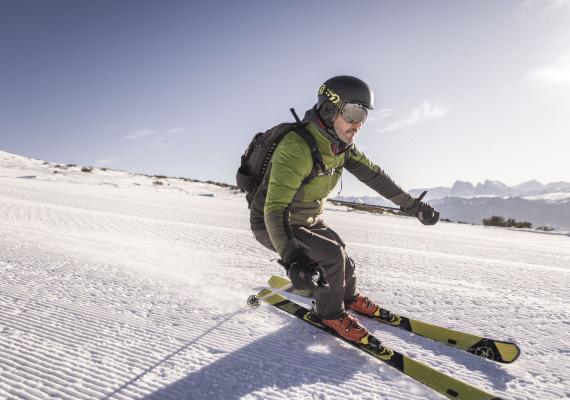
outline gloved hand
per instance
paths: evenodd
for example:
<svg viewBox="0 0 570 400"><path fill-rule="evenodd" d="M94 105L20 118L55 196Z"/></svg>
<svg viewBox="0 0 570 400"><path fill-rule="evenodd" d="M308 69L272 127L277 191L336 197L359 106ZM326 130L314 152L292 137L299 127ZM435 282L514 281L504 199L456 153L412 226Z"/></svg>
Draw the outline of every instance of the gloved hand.
<svg viewBox="0 0 570 400"><path fill-rule="evenodd" d="M439 212L434 209L433 207L426 203L421 201L428 191L424 191L415 201L411 207L407 208L399 207L404 215L417 217L423 225L433 225L437 223L439 219Z"/></svg>
<svg viewBox="0 0 570 400"><path fill-rule="evenodd" d="M433 208L433 207L426 203L420 202L417 217L423 225L433 225L437 223L439 219L440 213Z"/></svg>
<svg viewBox="0 0 570 400"><path fill-rule="evenodd" d="M318 264L306 256L297 257L293 262L291 262L287 269L287 273L293 285L297 289L302 290L320 288L329 286L328 282L325 280L324 271Z"/></svg>

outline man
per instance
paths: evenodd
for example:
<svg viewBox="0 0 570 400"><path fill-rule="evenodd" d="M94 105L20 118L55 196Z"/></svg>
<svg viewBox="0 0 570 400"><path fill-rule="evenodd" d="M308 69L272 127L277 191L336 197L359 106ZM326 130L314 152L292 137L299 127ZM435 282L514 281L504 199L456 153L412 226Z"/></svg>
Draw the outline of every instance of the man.
<svg viewBox="0 0 570 400"><path fill-rule="evenodd" d="M369 160L354 144L354 139L365 121L369 110L373 110L373 93L365 82L352 76L336 76L326 81L318 90L318 103L307 112L302 122L315 140L326 169L312 179L307 179L313 170L313 157L308 143L295 131L288 132L276 148L265 176L251 203L251 226L257 240L266 247L278 252L294 287L298 289L313 289L316 317L346 339L358 341L367 335L367 330L352 316L346 312L345 307L368 316L379 312L379 308L367 298L357 293L354 260L347 255L344 243L338 235L323 222L323 213L327 197L337 183L344 168L370 187L399 206L406 215L415 216L426 225L436 224L440 214L430 206L412 197L401 189L387 174Z"/></svg>

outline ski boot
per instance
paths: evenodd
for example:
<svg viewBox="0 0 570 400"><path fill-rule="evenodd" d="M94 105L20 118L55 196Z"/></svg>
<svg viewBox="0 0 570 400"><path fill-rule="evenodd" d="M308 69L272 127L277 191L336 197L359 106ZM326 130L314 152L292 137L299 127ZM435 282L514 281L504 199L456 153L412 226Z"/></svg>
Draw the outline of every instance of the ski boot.
<svg viewBox="0 0 570 400"><path fill-rule="evenodd" d="M345 312L337 319L321 319L321 323L332 329L340 336L351 341L356 342L360 342L368 333L367 329L359 323L359 322L356 318Z"/></svg>
<svg viewBox="0 0 570 400"><path fill-rule="evenodd" d="M354 297L351 303L346 304L346 307L359 313L365 315L372 317L380 317L380 307L366 297L364 297L359 294Z"/></svg>

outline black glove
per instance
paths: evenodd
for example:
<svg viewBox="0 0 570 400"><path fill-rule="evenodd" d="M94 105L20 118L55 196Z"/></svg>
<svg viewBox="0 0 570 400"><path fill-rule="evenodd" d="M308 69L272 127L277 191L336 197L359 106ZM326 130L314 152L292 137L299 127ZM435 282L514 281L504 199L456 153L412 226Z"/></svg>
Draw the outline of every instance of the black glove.
<svg viewBox="0 0 570 400"><path fill-rule="evenodd" d="M306 256L301 256L291 262L287 269L287 273L293 285L297 289L302 290L320 288L329 286L328 282L325 280L324 271L318 264Z"/></svg>
<svg viewBox="0 0 570 400"><path fill-rule="evenodd" d="M411 207L407 208L399 207L404 215L417 217L423 225L433 225L437 223L439 219L439 212L434 209L433 207L426 203L421 201L428 191L424 191L415 201Z"/></svg>
<svg viewBox="0 0 570 400"><path fill-rule="evenodd" d="M420 202L417 217L423 225L433 225L437 223L439 219L440 214L433 207L426 203Z"/></svg>

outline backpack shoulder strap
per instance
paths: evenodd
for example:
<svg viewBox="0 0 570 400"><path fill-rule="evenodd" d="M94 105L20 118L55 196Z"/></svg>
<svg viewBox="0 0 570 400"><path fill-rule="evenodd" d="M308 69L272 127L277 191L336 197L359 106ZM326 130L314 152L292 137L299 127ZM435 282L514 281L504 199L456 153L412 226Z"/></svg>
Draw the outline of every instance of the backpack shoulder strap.
<svg viewBox="0 0 570 400"><path fill-rule="evenodd" d="M326 169L322 156L319 150L315 139L311 133L307 129L301 121L293 108L290 109L297 123L291 128L305 140L308 145L310 149L313 161L313 168L309 176L303 180L303 184L307 183L316 177L320 172L324 172Z"/></svg>

